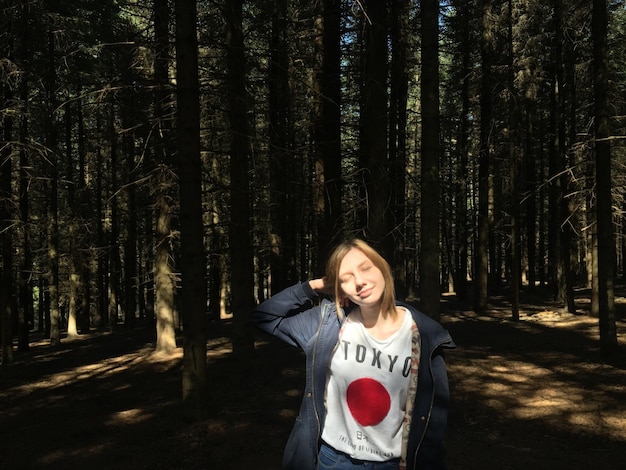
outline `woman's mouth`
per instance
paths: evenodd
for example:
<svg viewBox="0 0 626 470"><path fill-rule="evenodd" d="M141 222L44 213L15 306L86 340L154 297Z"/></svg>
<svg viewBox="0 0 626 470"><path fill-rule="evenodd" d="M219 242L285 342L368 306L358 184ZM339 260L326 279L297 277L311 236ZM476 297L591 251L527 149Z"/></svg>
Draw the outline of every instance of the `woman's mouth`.
<svg viewBox="0 0 626 470"><path fill-rule="evenodd" d="M366 289L365 289L358 293L358 296L362 299L366 298L370 296L372 292L372 289L370 288Z"/></svg>

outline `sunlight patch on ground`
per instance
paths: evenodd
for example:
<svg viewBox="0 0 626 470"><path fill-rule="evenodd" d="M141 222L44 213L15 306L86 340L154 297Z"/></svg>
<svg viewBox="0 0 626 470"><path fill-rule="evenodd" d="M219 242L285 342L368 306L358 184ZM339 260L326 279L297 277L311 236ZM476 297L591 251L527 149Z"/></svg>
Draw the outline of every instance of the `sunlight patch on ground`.
<svg viewBox="0 0 626 470"><path fill-rule="evenodd" d="M182 359L183 355L183 347L177 347L169 351L165 350L161 351L152 350L149 355L151 362L156 363L168 362Z"/></svg>
<svg viewBox="0 0 626 470"><path fill-rule="evenodd" d="M225 421L226 420L214 419L210 419L206 421L207 426L208 426L213 430L226 431L229 427L229 422Z"/></svg>
<svg viewBox="0 0 626 470"><path fill-rule="evenodd" d="M466 388L477 395L482 396L485 404L499 413L503 418L510 417L523 420L543 420L557 427L582 427L586 431L610 436L615 439L626 440L626 411L620 399L624 392L623 388L612 384L624 381L617 378L624 375L626 371L603 365L585 365L574 363L561 366L552 370L534 363L511 359L501 355L491 355L484 359L467 361L463 368L450 363L451 372L456 375L463 374ZM580 375L590 371L606 373L606 387L601 383L590 385L578 380ZM604 393L614 391L616 400L599 402L596 398L596 392L601 388Z"/></svg>
<svg viewBox="0 0 626 470"><path fill-rule="evenodd" d="M576 318L574 314L568 312L549 310L539 311L541 312L531 313L520 313L520 320L537 321L553 322L562 321L568 321Z"/></svg>
<svg viewBox="0 0 626 470"><path fill-rule="evenodd" d="M43 456L39 460L39 464L46 467L49 466L54 466L54 468L70 468L72 467L71 463L75 457L79 457L85 454L85 450L83 447L79 447L74 450L63 449L56 451L50 452ZM89 447L89 452L92 454L99 454L105 452L107 448L107 444L97 444Z"/></svg>
<svg viewBox="0 0 626 470"><path fill-rule="evenodd" d="M295 410L291 409L281 409L278 414L282 418L286 418L291 419L295 418L297 414L296 414Z"/></svg>
<svg viewBox="0 0 626 470"><path fill-rule="evenodd" d="M617 429L621 429L624 433L626 429L626 417L618 415L609 414L609 416L605 416L602 418L606 426L612 428Z"/></svg>
<svg viewBox="0 0 626 470"><path fill-rule="evenodd" d="M135 408L117 412L110 416L108 420L104 423L108 426L116 426L130 424L136 424L140 422L145 421L154 417L151 413L148 413L144 410L139 408Z"/></svg>
<svg viewBox="0 0 626 470"><path fill-rule="evenodd" d="M27 394L33 393L39 390L49 390L62 387L72 383L94 379L104 378L131 368L136 364L147 360L147 355L143 352L133 353L102 360L96 363L81 366L62 372L58 372L42 378L36 382L30 382L5 390L0 393L0 399L8 393Z"/></svg>
<svg viewBox="0 0 626 470"><path fill-rule="evenodd" d="M219 338L207 341L207 353L208 357L219 357L228 354L232 353L232 342L230 338L224 337Z"/></svg>
<svg viewBox="0 0 626 470"><path fill-rule="evenodd" d="M539 378L547 376L552 373L547 369L539 367L534 365L532 366L516 361L509 361L506 366L502 365L496 366L490 371L489 375L497 379L498 377L505 378L507 382L518 383L522 383Z"/></svg>

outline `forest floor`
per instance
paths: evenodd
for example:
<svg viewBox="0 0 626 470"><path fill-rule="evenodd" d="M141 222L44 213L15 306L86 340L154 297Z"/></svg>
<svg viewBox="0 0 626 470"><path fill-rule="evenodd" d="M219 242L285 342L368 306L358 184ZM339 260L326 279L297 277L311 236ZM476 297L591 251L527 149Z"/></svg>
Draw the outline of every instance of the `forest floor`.
<svg viewBox="0 0 626 470"><path fill-rule="evenodd" d="M153 355L153 333L142 328L131 332L94 333L62 341L61 346L52 350L46 341L33 341L30 351L16 356L14 364L0 367L0 469L142 469L279 470L283 447L298 409L303 381L303 356L295 350L259 335L255 355L248 360L236 360L231 353L228 321L211 324L208 346L211 409L209 418L194 422L184 421L181 410L181 351L168 358ZM450 470L561 469L618 470L626 467L626 298L621 294L616 299L620 352L608 363L601 361L597 319L589 317L588 291L579 291L576 315L562 313L543 295L524 295L520 321L513 322L505 299L494 299L487 314L480 316L456 304L453 297L445 299L442 323L450 330L458 347L447 354L452 398L447 439L447 462Z"/></svg>

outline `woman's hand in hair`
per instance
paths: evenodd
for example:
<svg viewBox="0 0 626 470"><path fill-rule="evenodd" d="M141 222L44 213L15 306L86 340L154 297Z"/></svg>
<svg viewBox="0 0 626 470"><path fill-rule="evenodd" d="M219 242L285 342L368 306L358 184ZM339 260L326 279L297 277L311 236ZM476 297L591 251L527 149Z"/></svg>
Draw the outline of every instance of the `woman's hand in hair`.
<svg viewBox="0 0 626 470"><path fill-rule="evenodd" d="M318 279L313 279L309 281L310 287L315 291L320 294L331 296L335 293L333 291L333 287L328 283L325 278L316 278Z"/></svg>
<svg viewBox="0 0 626 470"><path fill-rule="evenodd" d="M317 278L309 281L310 287L319 294L325 295L331 298L334 298L334 287L324 278ZM340 292L339 305L342 307L347 307L350 303L349 298L341 293Z"/></svg>

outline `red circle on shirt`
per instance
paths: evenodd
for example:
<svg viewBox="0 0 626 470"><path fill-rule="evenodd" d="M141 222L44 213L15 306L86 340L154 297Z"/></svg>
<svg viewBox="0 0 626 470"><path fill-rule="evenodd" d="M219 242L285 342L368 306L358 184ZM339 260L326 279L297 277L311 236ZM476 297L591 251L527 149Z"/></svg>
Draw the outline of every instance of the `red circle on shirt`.
<svg viewBox="0 0 626 470"><path fill-rule="evenodd" d="M348 387L346 393L347 404L352 415L357 422L363 426L373 426L380 423L387 415L390 409L391 401L390 395L381 383L371 378L361 378L351 383Z"/></svg>

